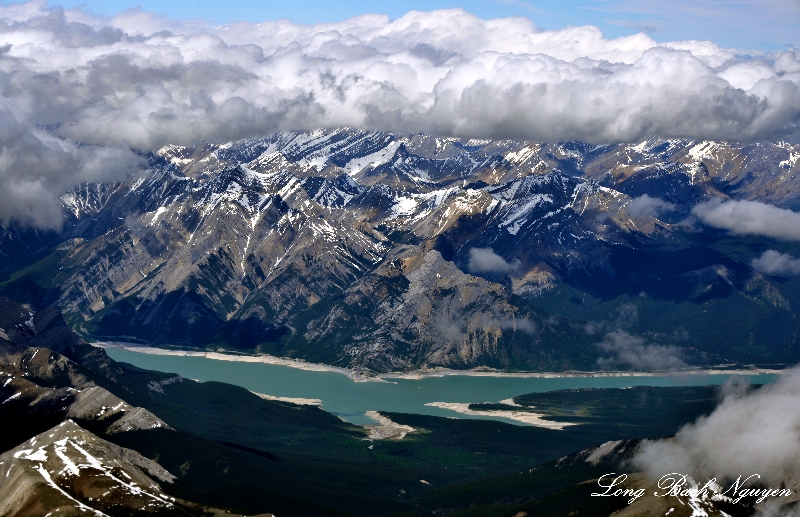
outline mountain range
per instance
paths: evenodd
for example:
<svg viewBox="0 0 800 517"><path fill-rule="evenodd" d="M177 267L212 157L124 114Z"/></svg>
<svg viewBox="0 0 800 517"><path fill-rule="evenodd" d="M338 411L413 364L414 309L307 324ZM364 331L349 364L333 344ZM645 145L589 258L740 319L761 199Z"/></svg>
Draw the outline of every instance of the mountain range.
<svg viewBox="0 0 800 517"><path fill-rule="evenodd" d="M800 361L800 282L790 274L760 270L752 264L766 251L799 255L800 246L790 240L761 235L734 235L699 218L696 208L711 199L750 201L790 210L800 208L800 145L781 143L742 144L653 138L640 143L597 146L579 142L548 143L446 138L346 129L288 132L223 144L203 143L193 147L167 146L145 156L150 168L125 182L80 185L63 196L64 226L46 231L7 225L2 230L0 292L39 310L55 304L73 329L89 338L274 354L376 372L443 366L454 368L490 367L509 370L551 370L666 367L717 364L773 364Z"/></svg>

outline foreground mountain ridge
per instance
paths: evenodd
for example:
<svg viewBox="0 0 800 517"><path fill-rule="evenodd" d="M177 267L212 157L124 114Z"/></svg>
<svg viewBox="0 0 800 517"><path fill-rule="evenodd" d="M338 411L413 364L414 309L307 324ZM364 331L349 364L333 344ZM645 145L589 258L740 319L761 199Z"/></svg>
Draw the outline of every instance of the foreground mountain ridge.
<svg viewBox="0 0 800 517"><path fill-rule="evenodd" d="M108 515L102 511L111 506L124 506L139 510L173 509L175 499L163 494L160 487L146 472L170 484L175 477L155 463L130 450L122 448L95 436L70 420L66 420L48 431L32 438L27 442L1 455L0 460L4 473L0 482L0 515L39 515L57 511L66 515L80 515L86 512L99 516ZM81 494L76 498L61 486L71 486L72 490ZM81 502L88 499L89 503Z"/></svg>
<svg viewBox="0 0 800 517"><path fill-rule="evenodd" d="M73 327L88 335L192 346L232 347L380 371L432 366L543 369L596 368L603 353L595 344L619 328L648 340L675 345L687 362L788 362L798 355L795 280L766 277L748 264L759 252L782 244L758 237L737 245L720 232L703 232L690 225L692 207L711 196L759 201L787 208L800 207L798 180L800 146L782 143L748 145L656 139L630 145L594 146L577 142L555 144L459 139L341 129L278 133L264 138L192 147L166 146L149 156L151 168L139 178L125 183L85 185L63 196L67 222L51 255L1 284L6 293L29 291L32 304L57 303ZM684 323L687 303L740 321L739 312L749 313L743 338L739 328L710 340L703 321ZM643 212L633 201L646 195L663 203ZM764 324L790 321L784 333L774 337Z"/></svg>

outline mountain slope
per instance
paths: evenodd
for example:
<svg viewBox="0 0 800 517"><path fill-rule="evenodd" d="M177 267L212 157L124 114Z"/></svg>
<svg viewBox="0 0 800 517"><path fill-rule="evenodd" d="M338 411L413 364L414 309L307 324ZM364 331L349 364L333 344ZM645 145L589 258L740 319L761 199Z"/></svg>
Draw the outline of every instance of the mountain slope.
<svg viewBox="0 0 800 517"><path fill-rule="evenodd" d="M167 509L174 515L187 514L176 508L175 499L164 494L154 478L166 483L174 482L174 476L154 462L131 450L120 447L99 438L71 421L67 420L15 448L0 455L0 515L36 516L57 512L61 515L83 515L87 512L99 516L111 514L120 515L122 509L143 514L164 514Z"/></svg>
<svg viewBox="0 0 800 517"><path fill-rule="evenodd" d="M594 368L604 352L593 345L603 338L584 329L623 330L681 349L688 362L789 362L800 358L796 312L800 306L799 281L754 272L749 262L768 248L796 254L796 245L759 237L732 239L722 232L700 228L688 218L693 206L710 195L797 207L800 146L781 143L749 144L653 139L636 144L593 146L578 142L557 143L469 140L344 129L280 133L262 138L192 147L167 146L148 156L151 169L127 183L81 186L63 197L67 221L58 244L46 258L8 275L0 290L41 307L57 302L71 325L85 334L168 344L260 350L377 371L439 365L537 369ZM711 334L704 316L732 323L730 329ZM637 316L620 325L618 315L634 306Z"/></svg>

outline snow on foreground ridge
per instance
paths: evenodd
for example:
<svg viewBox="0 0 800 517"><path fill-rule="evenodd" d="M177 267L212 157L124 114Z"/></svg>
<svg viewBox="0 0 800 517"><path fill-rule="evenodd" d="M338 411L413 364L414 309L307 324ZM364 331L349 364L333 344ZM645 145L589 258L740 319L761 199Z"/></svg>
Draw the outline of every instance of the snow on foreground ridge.
<svg viewBox="0 0 800 517"><path fill-rule="evenodd" d="M13 514L29 502L32 493L41 495L33 504L43 514L63 507L74 507L99 517L119 506L137 509L173 508L175 499L164 494L152 477L167 483L173 482L175 477L156 463L143 457L139 454L101 439L71 421L67 420L0 456L0 514L6 515Z"/></svg>

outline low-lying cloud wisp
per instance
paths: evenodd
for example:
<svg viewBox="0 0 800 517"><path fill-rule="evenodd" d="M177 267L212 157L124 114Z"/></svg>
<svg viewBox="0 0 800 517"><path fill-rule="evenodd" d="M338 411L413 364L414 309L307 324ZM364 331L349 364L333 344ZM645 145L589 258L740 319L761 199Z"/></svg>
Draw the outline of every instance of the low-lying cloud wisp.
<svg viewBox="0 0 800 517"><path fill-rule="evenodd" d="M523 332L531 335L536 333L536 325L530 320L526 318L490 317L484 316L481 321L481 324L486 327L494 327L499 328L502 330L511 330Z"/></svg>
<svg viewBox="0 0 800 517"><path fill-rule="evenodd" d="M494 273L507 274L519 269L521 264L518 259L511 262L507 261L501 256L497 254L490 248L472 248L469 252L469 259L467 267L470 273Z"/></svg>
<svg viewBox="0 0 800 517"><path fill-rule="evenodd" d="M627 213L634 218L639 218L647 216L655 217L663 213L672 211L676 209L676 205L658 198L654 198L646 194L644 194L631 200L626 207Z"/></svg>
<svg viewBox="0 0 800 517"><path fill-rule="evenodd" d="M607 333L603 341L597 344L600 351L609 354L597 360L598 366L602 369L625 369L646 370L650 371L657 370L661 371L685 368L687 365L683 359L683 352L681 348L670 345L649 344L642 338L621 330L617 330Z"/></svg>
<svg viewBox="0 0 800 517"><path fill-rule="evenodd" d="M697 205L692 209L692 214L705 224L717 228L728 230L735 234L748 235L759 235L783 240L800 241L800 213L755 201L733 200L722 201L719 197Z"/></svg>
<svg viewBox="0 0 800 517"><path fill-rule="evenodd" d="M751 266L758 271L769 275L782 276L793 276L800 275L800 259L795 258L789 254L781 253L775 250L767 250L759 257L751 261Z"/></svg>

